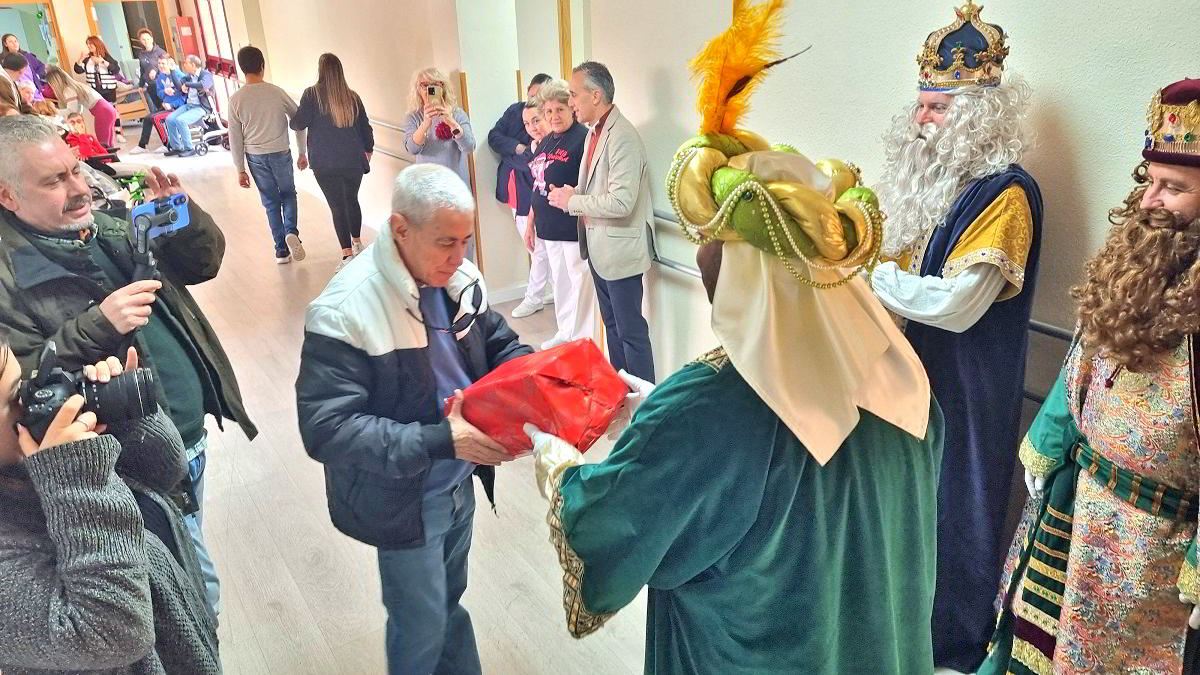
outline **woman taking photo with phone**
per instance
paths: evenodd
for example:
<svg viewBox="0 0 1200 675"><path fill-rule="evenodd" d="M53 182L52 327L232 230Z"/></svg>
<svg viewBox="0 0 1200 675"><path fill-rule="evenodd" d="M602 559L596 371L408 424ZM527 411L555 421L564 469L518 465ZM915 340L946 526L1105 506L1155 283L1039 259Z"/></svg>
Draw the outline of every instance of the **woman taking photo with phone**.
<svg viewBox="0 0 1200 675"><path fill-rule="evenodd" d="M104 428L92 412L83 412L84 398L75 394L60 407L42 438L36 440L21 423L23 410L17 398L21 369L8 346L0 343L0 543L0 668L7 675L61 672L220 674L215 621L207 609L196 554L182 516L167 494L187 475L182 439L164 412ZM103 383L137 366L137 354L130 348L125 365L113 357L84 369L86 379Z"/></svg>
<svg viewBox="0 0 1200 675"><path fill-rule="evenodd" d="M467 156L477 147L471 124L467 115L457 104L454 93L448 86L447 78L437 68L427 68L416 73L413 78L409 101L410 113L402 126L406 150L414 156L416 163L437 163L454 170L469 187L470 183Z"/></svg>
<svg viewBox="0 0 1200 675"><path fill-rule="evenodd" d="M297 111L290 121L290 128L296 131L308 129L308 150L314 175L329 205L343 257L338 269L363 250L361 238L362 217L358 193L364 174L368 172L374 145L373 132L361 98L348 87L340 58L327 52L319 57L317 83L303 92ZM297 168L304 170L310 166L308 155L302 154L297 158Z"/></svg>
<svg viewBox="0 0 1200 675"><path fill-rule="evenodd" d="M470 187L468 156L477 146L470 121L465 111L458 107L453 91L449 88L446 76L439 69L430 67L417 72L413 77L409 102L410 112L402 126L406 151L412 154L416 163L437 163L453 170ZM475 244L472 239L467 255L470 260L475 261Z"/></svg>
<svg viewBox="0 0 1200 675"><path fill-rule="evenodd" d="M116 104L118 86L124 79L121 73L120 67L115 58L111 56L105 44L100 37L93 35L86 39L86 51L82 53L74 65L75 72L86 76L88 83L96 91L110 104ZM125 139L120 128L119 117L114 123L117 144L125 144ZM99 128L96 135L101 138Z"/></svg>

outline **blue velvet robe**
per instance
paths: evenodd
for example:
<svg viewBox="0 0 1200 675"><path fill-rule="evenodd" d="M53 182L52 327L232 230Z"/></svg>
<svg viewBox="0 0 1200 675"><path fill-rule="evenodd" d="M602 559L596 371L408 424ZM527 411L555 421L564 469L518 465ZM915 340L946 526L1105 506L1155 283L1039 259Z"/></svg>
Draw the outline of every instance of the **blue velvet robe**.
<svg viewBox="0 0 1200 675"><path fill-rule="evenodd" d="M1025 191L1031 209L1033 232L1021 292L1014 297L994 303L974 326L959 334L915 322L908 323L906 334L927 369L934 394L945 414L946 434L938 498L938 566L933 618L934 658L936 666L974 673L984 657L994 626L994 604L1008 543L1004 530L1013 472L1017 456L1028 333L1038 266L1043 209L1040 191L1034 179L1017 164L1003 172L971 182L962 192L948 214L944 226L936 228L924 253L919 273L923 276L940 276L954 248L965 232L1004 190L1016 183Z"/></svg>

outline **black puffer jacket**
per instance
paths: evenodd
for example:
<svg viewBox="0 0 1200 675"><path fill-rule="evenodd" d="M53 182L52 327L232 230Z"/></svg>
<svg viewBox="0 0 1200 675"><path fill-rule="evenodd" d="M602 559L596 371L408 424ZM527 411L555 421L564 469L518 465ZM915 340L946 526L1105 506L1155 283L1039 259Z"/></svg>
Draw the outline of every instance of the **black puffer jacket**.
<svg viewBox="0 0 1200 675"><path fill-rule="evenodd" d="M455 457L449 423L442 418L425 326L420 322L418 285L406 269L390 237L384 237L340 271L308 309L299 375L296 386L300 431L307 453L325 465L328 503L333 524L343 533L367 544L386 549L411 548L425 543L421 509L425 480L433 460ZM473 382L508 360L531 353L498 313L488 308L457 341ZM465 261L446 288L449 297L460 298L468 284L484 284L477 268ZM478 467L475 472L491 496L494 478L493 467ZM475 308L455 306L449 310L454 319Z"/></svg>

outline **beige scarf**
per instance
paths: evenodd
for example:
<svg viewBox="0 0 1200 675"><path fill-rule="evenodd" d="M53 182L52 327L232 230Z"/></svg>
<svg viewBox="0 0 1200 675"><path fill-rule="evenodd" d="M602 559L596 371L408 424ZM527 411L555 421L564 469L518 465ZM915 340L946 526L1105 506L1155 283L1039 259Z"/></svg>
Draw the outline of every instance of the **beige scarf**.
<svg viewBox="0 0 1200 675"><path fill-rule="evenodd" d="M926 437L931 394L927 375L916 354L860 277L834 289L816 289L798 282L775 256L744 242L726 242L713 305L712 328L737 371L822 465L826 464L858 424L860 407L918 438ZM793 261L817 281L833 281L838 277L829 271L805 267L802 260Z"/></svg>

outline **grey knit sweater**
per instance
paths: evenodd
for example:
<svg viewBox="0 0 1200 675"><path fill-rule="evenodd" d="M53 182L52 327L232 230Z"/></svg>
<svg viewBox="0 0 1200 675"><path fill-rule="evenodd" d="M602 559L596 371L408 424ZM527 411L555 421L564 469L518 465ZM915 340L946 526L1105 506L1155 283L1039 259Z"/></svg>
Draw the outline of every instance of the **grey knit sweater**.
<svg viewBox="0 0 1200 675"><path fill-rule="evenodd" d="M462 129L461 135L455 138L443 139L437 137L436 130L442 120L440 115L428 130L423 144L418 145L413 137L424 119L423 109L410 112L402 126L405 148L414 158L414 163L434 163L443 165L455 171L463 180L466 185L470 186L470 177L468 157L476 148L476 141L470 121L466 113L460 108L455 108L452 113L454 119Z"/></svg>
<svg viewBox="0 0 1200 675"><path fill-rule="evenodd" d="M0 670L6 675L68 672L207 675L220 673L215 624L204 603L196 558L180 513L163 494L186 474L181 438L162 412L134 423L114 426L98 438L42 450L19 465L0 468ZM181 551L182 567L159 538L146 530L133 491L145 494L166 511Z"/></svg>

